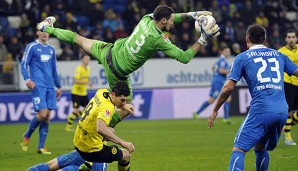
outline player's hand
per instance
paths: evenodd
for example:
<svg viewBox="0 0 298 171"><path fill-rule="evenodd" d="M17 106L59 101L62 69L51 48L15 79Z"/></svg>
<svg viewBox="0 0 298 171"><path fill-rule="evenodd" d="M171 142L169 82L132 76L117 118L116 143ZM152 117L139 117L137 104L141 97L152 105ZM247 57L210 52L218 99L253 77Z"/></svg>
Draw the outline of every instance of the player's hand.
<svg viewBox="0 0 298 171"><path fill-rule="evenodd" d="M208 11L196 11L194 12L188 12L187 15L188 17L192 17L194 20L198 20L199 17L203 15L207 15L205 16L210 15L212 15L212 12Z"/></svg>
<svg viewBox="0 0 298 171"><path fill-rule="evenodd" d="M35 83L31 80L26 80L26 84L27 88L32 89L36 88L35 87Z"/></svg>
<svg viewBox="0 0 298 171"><path fill-rule="evenodd" d="M198 41L199 44L203 45L212 38L214 37L218 37L216 36L220 35L220 29L218 25L216 23L214 26L207 30L204 30L202 26L201 27L201 35Z"/></svg>
<svg viewBox="0 0 298 171"><path fill-rule="evenodd" d="M60 88L56 90L56 98L59 100L62 94L62 92L61 88Z"/></svg>
<svg viewBox="0 0 298 171"><path fill-rule="evenodd" d="M120 145L125 148L131 153L135 150L135 149L134 145L130 142L125 142L125 141Z"/></svg>
<svg viewBox="0 0 298 171"><path fill-rule="evenodd" d="M132 104L126 104L122 107L131 114L135 113L134 112L134 108Z"/></svg>
<svg viewBox="0 0 298 171"><path fill-rule="evenodd" d="M208 128L214 127L214 122L216 118L217 114L218 116L218 111L213 111L211 115L209 116L208 121Z"/></svg>

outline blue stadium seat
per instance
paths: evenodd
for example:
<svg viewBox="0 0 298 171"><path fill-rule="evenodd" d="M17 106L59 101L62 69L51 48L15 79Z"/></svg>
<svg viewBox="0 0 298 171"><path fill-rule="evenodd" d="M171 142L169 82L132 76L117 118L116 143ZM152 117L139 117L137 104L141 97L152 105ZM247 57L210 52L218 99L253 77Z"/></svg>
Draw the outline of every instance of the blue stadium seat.
<svg viewBox="0 0 298 171"><path fill-rule="evenodd" d="M89 25L89 21L88 17L81 15L76 15L75 17L77 20L78 25L80 25L82 27L87 27Z"/></svg>

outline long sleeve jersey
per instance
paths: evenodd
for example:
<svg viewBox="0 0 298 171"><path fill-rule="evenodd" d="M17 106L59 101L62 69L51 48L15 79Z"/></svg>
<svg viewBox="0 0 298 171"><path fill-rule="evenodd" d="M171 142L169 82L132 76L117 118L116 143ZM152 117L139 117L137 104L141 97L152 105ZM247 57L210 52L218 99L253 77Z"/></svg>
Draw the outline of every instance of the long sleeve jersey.
<svg viewBox="0 0 298 171"><path fill-rule="evenodd" d="M57 88L61 88L60 80L57 72L56 63L56 57L55 48L52 46L48 44L45 45L40 43L37 39L36 41L32 42L26 46L24 54L22 59L21 66L21 72L23 77L25 81L30 79L35 82L35 85L40 87L53 88L56 86Z"/></svg>

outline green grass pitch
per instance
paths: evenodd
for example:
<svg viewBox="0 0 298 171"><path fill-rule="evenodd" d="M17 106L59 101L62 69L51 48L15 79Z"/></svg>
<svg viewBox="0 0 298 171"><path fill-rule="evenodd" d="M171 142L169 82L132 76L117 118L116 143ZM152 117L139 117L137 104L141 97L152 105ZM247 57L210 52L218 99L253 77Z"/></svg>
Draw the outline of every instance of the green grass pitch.
<svg viewBox="0 0 298 171"><path fill-rule="evenodd" d="M225 171L227 169L235 135L244 117L231 117L236 124L230 125L226 125L221 122L221 119L217 119L214 128L207 129L207 119L192 120L188 119L182 120L125 120L116 127L116 134L125 140L132 142L135 146L135 151L132 155L131 164L131 171L214 171ZM69 152L73 149L72 138L74 133L64 132L65 123L51 123L48 137L45 145L52 151L52 155L40 155L36 153L38 134L38 129L32 136L28 152L23 152L20 147L20 143L22 135L27 128L27 124L20 124L0 125L0 171L24 171L29 167L38 163L47 161L61 154ZM270 162L269 171L293 171L298 170L298 165L295 164L298 157L298 146L285 146L281 138L278 147L272 152L270 152ZM246 154L245 163L245 171L255 170L254 165L255 158L253 150ZM292 134L295 140L298 141L297 126L292 129ZM109 165L109 170L113 171L117 169L117 162Z"/></svg>

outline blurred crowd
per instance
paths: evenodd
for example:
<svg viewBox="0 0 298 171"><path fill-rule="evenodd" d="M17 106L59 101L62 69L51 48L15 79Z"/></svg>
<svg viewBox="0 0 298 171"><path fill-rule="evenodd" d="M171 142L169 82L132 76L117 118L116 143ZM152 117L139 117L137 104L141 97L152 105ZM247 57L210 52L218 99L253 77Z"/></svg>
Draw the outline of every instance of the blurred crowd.
<svg viewBox="0 0 298 171"><path fill-rule="evenodd" d="M157 5L164 4L171 6L177 12L184 12L200 10L206 10L211 11L221 29L221 35L207 44L196 56L199 57L214 57L218 56L218 49L222 43L228 44L231 48L234 56L246 49L245 42L245 33L247 26L253 23L258 23L266 28L269 36L267 42L268 47L276 49L284 45L284 31L290 28L298 30L298 6L296 0L212 0L208 1L200 0L144 0L140 1L136 0L32 0L1 0L0 5L0 62L11 61L20 61L25 47L30 42L36 38L35 31L36 24L48 16L55 16L57 20L55 26L60 28L69 29L89 38L110 42L114 42L118 38L126 37L131 33L138 22L145 14L152 13L154 9ZM185 50L191 46L199 37L194 28L194 21L186 21L181 24L175 26L167 33L171 41L178 46ZM79 47L62 42L52 37L49 42L57 48L57 60L78 60L83 52ZM163 53L158 53L153 57L158 58L165 57ZM2 67L1 71L6 73L9 67Z"/></svg>

